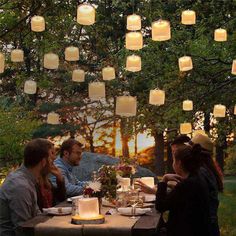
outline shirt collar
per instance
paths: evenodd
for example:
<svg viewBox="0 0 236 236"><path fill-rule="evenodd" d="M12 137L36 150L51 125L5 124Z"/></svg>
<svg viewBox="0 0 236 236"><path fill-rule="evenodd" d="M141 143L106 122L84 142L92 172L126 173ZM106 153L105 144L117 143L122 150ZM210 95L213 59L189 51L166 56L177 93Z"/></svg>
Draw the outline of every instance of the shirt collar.
<svg viewBox="0 0 236 236"><path fill-rule="evenodd" d="M71 172L73 168L73 166L71 165L66 161L62 158L61 157L61 161L68 170L69 171Z"/></svg>

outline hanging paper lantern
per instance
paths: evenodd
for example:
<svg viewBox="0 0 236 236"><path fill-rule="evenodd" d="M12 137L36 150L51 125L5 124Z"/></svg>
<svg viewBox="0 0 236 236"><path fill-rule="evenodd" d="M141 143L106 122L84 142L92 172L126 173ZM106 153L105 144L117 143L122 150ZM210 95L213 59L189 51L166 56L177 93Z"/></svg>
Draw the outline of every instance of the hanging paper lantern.
<svg viewBox="0 0 236 236"><path fill-rule="evenodd" d="M35 16L31 18L31 30L35 32L43 32L45 29L45 22L44 17L40 16Z"/></svg>
<svg viewBox="0 0 236 236"><path fill-rule="evenodd" d="M24 51L20 49L15 49L11 51L11 61L14 62L23 62L24 60Z"/></svg>
<svg viewBox="0 0 236 236"><path fill-rule="evenodd" d="M234 115L236 115L236 104L234 107Z"/></svg>
<svg viewBox="0 0 236 236"><path fill-rule="evenodd" d="M79 48L77 47L69 46L71 47L67 47L65 50L65 60L68 61L78 61L79 59Z"/></svg>
<svg viewBox="0 0 236 236"><path fill-rule="evenodd" d="M126 96L126 95L124 96L120 96L116 98L116 114L124 117L128 117L135 116L136 114L137 106L137 102L136 97L130 96Z"/></svg>
<svg viewBox="0 0 236 236"><path fill-rule="evenodd" d="M214 40L220 42L227 41L227 31L224 29L218 28L220 29L216 29L214 32Z"/></svg>
<svg viewBox="0 0 236 236"><path fill-rule="evenodd" d="M54 112L50 112L47 117L47 123L50 124L56 125L60 123L59 120L59 114L58 114Z"/></svg>
<svg viewBox="0 0 236 236"><path fill-rule="evenodd" d="M141 28L141 17L139 15L133 14L131 16L130 14L127 18L127 29L133 31L142 29Z"/></svg>
<svg viewBox="0 0 236 236"><path fill-rule="evenodd" d="M93 100L99 100L103 98L105 98L105 83L103 82L93 82L89 84L89 98Z"/></svg>
<svg viewBox="0 0 236 236"><path fill-rule="evenodd" d="M187 25L192 25L196 23L196 15L195 11L191 10L186 10L182 12L181 19L182 24Z"/></svg>
<svg viewBox="0 0 236 236"><path fill-rule="evenodd" d="M91 25L95 23L95 9L92 5L88 4L82 4L78 6L77 11L77 22L82 25Z"/></svg>
<svg viewBox="0 0 236 236"><path fill-rule="evenodd" d="M194 130L193 133L193 137L195 137L195 136L200 134L203 135L207 136L207 135L204 130Z"/></svg>
<svg viewBox="0 0 236 236"><path fill-rule="evenodd" d="M31 80L27 80L26 82L25 80L24 89L24 93L29 94L36 94L37 88L37 83L35 81Z"/></svg>
<svg viewBox="0 0 236 236"><path fill-rule="evenodd" d="M215 118L218 117L225 117L226 111L226 106L219 104L215 105L214 104L213 114Z"/></svg>
<svg viewBox="0 0 236 236"><path fill-rule="evenodd" d="M109 67L104 67L102 70L103 81L104 80L111 80L115 79L115 68L113 67L107 66Z"/></svg>
<svg viewBox="0 0 236 236"><path fill-rule="evenodd" d="M0 53L0 73L3 73L5 68L5 57L3 53Z"/></svg>
<svg viewBox="0 0 236 236"><path fill-rule="evenodd" d="M49 54L45 54L44 57L44 68L51 69L58 69L59 65L59 58L57 54L51 53L47 53Z"/></svg>
<svg viewBox="0 0 236 236"><path fill-rule="evenodd" d="M192 111L193 109L193 101L189 100L185 100L184 102L183 100L183 110L186 111Z"/></svg>
<svg viewBox="0 0 236 236"><path fill-rule="evenodd" d="M126 49L133 50L137 50L142 49L143 45L143 36L141 32L130 32L126 34Z"/></svg>
<svg viewBox="0 0 236 236"><path fill-rule="evenodd" d="M179 70L182 71L188 71L193 69L193 65L191 57L187 56L182 56L184 57L179 58Z"/></svg>
<svg viewBox="0 0 236 236"><path fill-rule="evenodd" d="M192 127L191 123L181 123L180 126L180 133L183 134L188 134L192 132Z"/></svg>
<svg viewBox="0 0 236 236"><path fill-rule="evenodd" d="M157 89L153 89L155 90L150 90L149 100L149 104L156 105L163 105L165 101L165 91Z"/></svg>
<svg viewBox="0 0 236 236"><path fill-rule="evenodd" d="M171 37L171 32L170 25L169 21L163 20L159 20L152 23L152 40L157 41L165 41L170 39Z"/></svg>
<svg viewBox="0 0 236 236"><path fill-rule="evenodd" d="M234 75L236 75L236 60L233 60L231 73Z"/></svg>
<svg viewBox="0 0 236 236"><path fill-rule="evenodd" d="M129 71L133 72L137 72L141 70L141 57L136 55L130 55L132 56L128 56L126 60L126 70Z"/></svg>
<svg viewBox="0 0 236 236"><path fill-rule="evenodd" d="M73 70L72 75L72 81L79 82L84 82L85 80L85 71L80 69L75 69L77 70Z"/></svg>

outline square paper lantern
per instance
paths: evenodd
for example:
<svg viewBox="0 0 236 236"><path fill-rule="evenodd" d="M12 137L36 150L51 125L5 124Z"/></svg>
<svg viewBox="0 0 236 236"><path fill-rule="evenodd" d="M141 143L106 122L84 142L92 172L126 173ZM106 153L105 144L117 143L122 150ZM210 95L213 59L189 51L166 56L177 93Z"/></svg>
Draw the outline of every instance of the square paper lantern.
<svg viewBox="0 0 236 236"><path fill-rule="evenodd" d="M218 28L220 29L216 29L214 32L214 40L218 42L222 42L227 41L227 31L224 29Z"/></svg>
<svg viewBox="0 0 236 236"><path fill-rule="evenodd" d="M82 25L91 25L95 23L95 9L92 5L88 4L84 4L86 3L79 5L77 9L77 22Z"/></svg>
<svg viewBox="0 0 236 236"><path fill-rule="evenodd" d="M192 132L192 127L191 123L181 123L180 126L180 133L183 134L188 134Z"/></svg>
<svg viewBox="0 0 236 236"><path fill-rule="evenodd" d="M136 115L137 106L137 102L136 97L130 96L120 96L116 98L116 114L125 117L131 117Z"/></svg>
<svg viewBox="0 0 236 236"><path fill-rule="evenodd" d="M73 70L72 75L72 81L77 82L84 82L85 80L85 71L80 69L75 69L77 70Z"/></svg>
<svg viewBox="0 0 236 236"><path fill-rule="evenodd" d="M192 25L196 23L196 15L195 11L191 10L186 10L182 12L181 19L181 23L185 25Z"/></svg>
<svg viewBox="0 0 236 236"><path fill-rule="evenodd" d="M236 60L233 60L231 73L234 75L236 75Z"/></svg>
<svg viewBox="0 0 236 236"><path fill-rule="evenodd" d="M183 110L186 111L192 111L193 109L193 102L190 100L187 100L183 101Z"/></svg>
<svg viewBox="0 0 236 236"><path fill-rule="evenodd" d="M131 16L130 14L127 18L127 29L133 31L142 29L141 28L141 17L139 15L133 14Z"/></svg>
<svg viewBox="0 0 236 236"><path fill-rule="evenodd" d="M54 112L50 112L47 117L47 122L48 124L52 124L55 125L60 123L59 120L59 114L58 114Z"/></svg>
<svg viewBox="0 0 236 236"><path fill-rule="evenodd" d="M104 67L102 70L102 74L103 80L109 80L107 81L115 79L115 69L114 67L106 66L108 67Z"/></svg>
<svg viewBox="0 0 236 236"><path fill-rule="evenodd" d="M89 84L89 98L93 100L99 100L103 98L105 98L105 83L103 82L93 82Z"/></svg>
<svg viewBox="0 0 236 236"><path fill-rule="evenodd" d="M24 60L24 51L20 49L15 49L11 51L11 61L14 62L23 62Z"/></svg>
<svg viewBox="0 0 236 236"><path fill-rule="evenodd" d="M79 59L79 49L78 47L70 46L71 47L67 47L65 50L65 60L68 61L78 61Z"/></svg>
<svg viewBox="0 0 236 236"><path fill-rule="evenodd" d="M3 73L5 68L5 58L4 54L0 53L0 73Z"/></svg>
<svg viewBox="0 0 236 236"><path fill-rule="evenodd" d="M25 80L24 88L24 92L27 94L36 94L37 90L37 83L35 81L31 80L27 80L26 82Z"/></svg>
<svg viewBox="0 0 236 236"><path fill-rule="evenodd" d="M145 184L151 188L154 188L155 184L154 183L154 177L142 177L140 180Z"/></svg>
<svg viewBox="0 0 236 236"><path fill-rule="evenodd" d="M152 40L157 41L165 41L170 39L171 37L171 32L170 25L169 21L164 20L160 20L152 23Z"/></svg>
<svg viewBox="0 0 236 236"><path fill-rule="evenodd" d="M99 216L99 205L98 198L82 198L78 200L79 216L83 219L90 219L95 218Z"/></svg>
<svg viewBox="0 0 236 236"><path fill-rule="evenodd" d="M220 104L216 104L218 105L215 105L213 110L213 114L215 118L219 117L220 118L225 117L226 111L226 106Z"/></svg>
<svg viewBox="0 0 236 236"><path fill-rule="evenodd" d="M31 30L35 32L43 32L45 29L45 22L44 17L40 16L35 16L31 18Z"/></svg>
<svg viewBox="0 0 236 236"><path fill-rule="evenodd" d="M137 50L142 49L143 45L143 36L141 32L130 32L126 34L126 49L133 50Z"/></svg>
<svg viewBox="0 0 236 236"><path fill-rule="evenodd" d="M44 57L44 68L49 69L58 69L59 65L59 58L57 54L51 53L47 53L49 54L45 54Z"/></svg>
<svg viewBox="0 0 236 236"><path fill-rule="evenodd" d="M153 89L155 90L150 90L149 100L149 104L156 105L163 105L165 101L165 91L157 89Z"/></svg>
<svg viewBox="0 0 236 236"><path fill-rule="evenodd" d="M179 58L179 70L182 71L188 71L193 69L193 65L191 57L187 56L182 56L184 57Z"/></svg>
<svg viewBox="0 0 236 236"><path fill-rule="evenodd" d="M128 56L126 60L126 70L129 71L133 72L137 72L141 70L141 57L136 55L130 55L132 56Z"/></svg>

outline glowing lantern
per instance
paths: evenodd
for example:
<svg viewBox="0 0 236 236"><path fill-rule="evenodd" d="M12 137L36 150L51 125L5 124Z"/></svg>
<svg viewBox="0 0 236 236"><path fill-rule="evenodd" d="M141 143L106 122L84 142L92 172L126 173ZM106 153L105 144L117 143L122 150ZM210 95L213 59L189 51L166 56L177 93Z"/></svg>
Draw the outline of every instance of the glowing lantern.
<svg viewBox="0 0 236 236"><path fill-rule="evenodd" d="M77 11L77 22L82 25L91 25L95 23L95 9L92 5L88 4L82 4L78 6Z"/></svg>
<svg viewBox="0 0 236 236"><path fill-rule="evenodd" d="M45 54L44 57L44 67L48 69L57 69L59 65L59 58L57 54L51 53L47 53L49 54Z"/></svg>
<svg viewBox="0 0 236 236"><path fill-rule="evenodd" d="M141 17L139 15L133 14L131 16L130 14L127 18L127 29L133 31L142 29L141 28Z"/></svg>
<svg viewBox="0 0 236 236"><path fill-rule="evenodd" d="M196 15L195 11L190 10L186 10L182 12L181 19L182 24L187 25L192 25L196 23Z"/></svg>
<svg viewBox="0 0 236 236"><path fill-rule="evenodd" d="M171 32L170 25L169 21L164 20L160 20L152 23L152 40L157 41L165 41L170 39L171 37Z"/></svg>
<svg viewBox="0 0 236 236"><path fill-rule="evenodd" d="M220 42L227 41L227 31L224 29L218 28L220 29L216 29L214 32L214 40Z"/></svg>
<svg viewBox="0 0 236 236"><path fill-rule="evenodd" d="M99 215L99 207L98 198L83 198L79 199L79 205L78 203L79 213L80 217L85 219L85 218L89 219L100 216Z"/></svg>
<svg viewBox="0 0 236 236"><path fill-rule="evenodd" d="M116 98L116 114L125 117L129 117L134 116L136 115L137 103L136 97L131 96L127 95L123 95L125 96L120 96Z"/></svg>
<svg viewBox="0 0 236 236"><path fill-rule="evenodd" d="M119 182L120 187L121 185L122 190L127 191L131 185L131 181L130 178L121 178Z"/></svg>
<svg viewBox="0 0 236 236"><path fill-rule="evenodd" d="M34 16L33 18L32 16L31 23L31 30L35 32L43 32L45 29L45 22L44 17L40 16Z"/></svg>
<svg viewBox="0 0 236 236"><path fill-rule="evenodd" d="M188 134L192 132L192 127L191 123L181 123L180 126L180 133L183 134Z"/></svg>
<svg viewBox="0 0 236 236"><path fill-rule="evenodd" d="M216 104L218 105L215 105L213 110L213 114L215 118L218 117L225 117L226 110L226 106L220 104Z"/></svg>
<svg viewBox="0 0 236 236"><path fill-rule="evenodd" d="M236 115L236 104L234 107L234 115Z"/></svg>
<svg viewBox="0 0 236 236"><path fill-rule="evenodd" d="M93 82L89 84L89 98L93 100L98 100L104 98L105 98L105 83L103 82Z"/></svg>
<svg viewBox="0 0 236 236"><path fill-rule="evenodd" d="M232 67L232 71L230 72L234 75L236 75L236 60L233 60Z"/></svg>
<svg viewBox="0 0 236 236"><path fill-rule="evenodd" d="M191 57L187 56L182 56L184 57L179 58L179 67L180 71L188 71L193 69L193 65Z"/></svg>
<svg viewBox="0 0 236 236"><path fill-rule="evenodd" d="M154 183L154 177L142 177L140 180L145 184L151 188L154 188L155 184Z"/></svg>
<svg viewBox="0 0 236 236"><path fill-rule="evenodd" d="M24 92L27 94L35 94L37 90L37 83L35 81L31 80L27 80L24 85Z"/></svg>
<svg viewBox="0 0 236 236"><path fill-rule="evenodd" d="M5 68L5 58L4 54L0 53L0 73L3 73Z"/></svg>
<svg viewBox="0 0 236 236"><path fill-rule="evenodd" d="M183 101L183 110L186 111L192 111L193 109L193 102L190 100L187 100Z"/></svg>
<svg viewBox="0 0 236 236"><path fill-rule="evenodd" d="M137 50L142 49L143 45L143 36L141 32L130 32L126 34L126 48L130 50Z"/></svg>
<svg viewBox="0 0 236 236"><path fill-rule="evenodd" d="M129 71L133 72L137 72L141 70L141 57L136 55L130 55L132 56L128 56L126 60L126 70Z"/></svg>
<svg viewBox="0 0 236 236"><path fill-rule="evenodd" d="M104 67L102 70L102 74L103 80L111 80L115 79L115 68L113 67L107 66L109 67Z"/></svg>
<svg viewBox="0 0 236 236"><path fill-rule="evenodd" d="M65 60L68 61L78 61L79 59L79 48L77 47L69 46L71 47L67 47L65 50Z"/></svg>
<svg viewBox="0 0 236 236"><path fill-rule="evenodd" d="M17 49L15 49L11 51L11 61L14 62L23 62L24 60L24 54L23 50Z"/></svg>
<svg viewBox="0 0 236 236"><path fill-rule="evenodd" d="M155 90L150 90L149 100L149 104L156 105L163 105L165 101L165 91L157 89L153 89Z"/></svg>
<svg viewBox="0 0 236 236"><path fill-rule="evenodd" d="M85 80L85 71L80 69L75 69L77 70L73 70L72 75L72 81L79 82L84 82Z"/></svg>
<svg viewBox="0 0 236 236"><path fill-rule="evenodd" d="M59 114L58 114L54 112L50 112L47 117L47 122L48 124L52 124L55 125L60 123L59 120Z"/></svg>

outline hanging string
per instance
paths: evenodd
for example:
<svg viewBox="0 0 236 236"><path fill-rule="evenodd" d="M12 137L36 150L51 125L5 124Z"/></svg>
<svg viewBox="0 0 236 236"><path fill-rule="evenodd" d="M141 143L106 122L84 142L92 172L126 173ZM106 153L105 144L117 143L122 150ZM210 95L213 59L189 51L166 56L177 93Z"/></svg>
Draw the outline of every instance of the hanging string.
<svg viewBox="0 0 236 236"><path fill-rule="evenodd" d="M132 11L134 15L134 9L135 11L134 7L135 8L134 4L136 3L134 1L136 0L132 0Z"/></svg>

